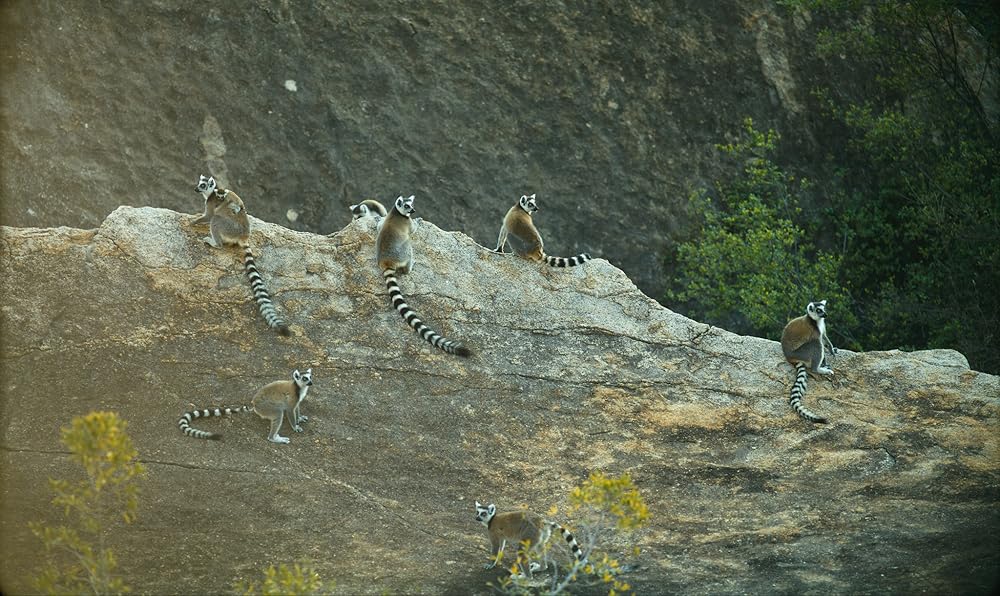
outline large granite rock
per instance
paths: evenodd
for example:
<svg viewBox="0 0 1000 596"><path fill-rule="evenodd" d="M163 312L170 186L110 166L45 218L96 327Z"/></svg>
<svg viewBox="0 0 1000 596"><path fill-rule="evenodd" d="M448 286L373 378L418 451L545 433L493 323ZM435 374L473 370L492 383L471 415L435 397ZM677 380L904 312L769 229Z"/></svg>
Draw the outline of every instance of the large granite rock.
<svg viewBox="0 0 1000 596"><path fill-rule="evenodd" d="M498 573L481 569L489 551L485 533L473 518L473 500L494 500L501 508L565 506L568 491L594 470L631 474L653 513L648 527L612 548L642 547L628 580L642 593L986 592L997 582L1000 479L1000 380L969 369L965 357L953 351L841 353L833 380L812 380L804 403L833 423L813 426L795 417L786 402L793 375L776 342L731 334L672 313L641 293L621 271L601 258L574 269L557 270L489 252L466 236L425 222L414 235L417 266L400 282L410 304L435 329L470 346L476 354L467 360L444 354L420 340L391 308L373 256L374 224L362 219L327 237L253 220L257 263L295 337L279 339L256 314L237 252L208 249L186 215L163 209L121 207L96 230L3 228L0 249L2 288L3 503L0 576L4 593L24 591L42 552L26 522L58 520L46 478L77 478L58 433L73 417L97 409L119 411L148 469L137 522L110 535L127 582L139 593L220 592L272 563L311 559L324 579L336 581L338 592L482 593ZM251 414L199 424L226 435L217 443L182 436L175 421L188 406L241 403L266 382L287 377L296 368L312 367L316 383L303 409L310 419L287 446L266 442L267 424Z"/></svg>

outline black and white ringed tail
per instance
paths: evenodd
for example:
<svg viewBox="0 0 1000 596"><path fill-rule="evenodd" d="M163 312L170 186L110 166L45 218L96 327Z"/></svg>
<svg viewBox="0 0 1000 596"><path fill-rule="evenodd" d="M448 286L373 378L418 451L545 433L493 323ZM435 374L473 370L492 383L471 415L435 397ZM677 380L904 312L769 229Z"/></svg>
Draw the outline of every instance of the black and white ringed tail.
<svg viewBox="0 0 1000 596"><path fill-rule="evenodd" d="M237 413L254 411L251 406L240 406L208 408L186 412L178 419L178 426L183 433L187 435L195 438L211 440L221 440L222 434L207 432L191 427L190 424L193 419L230 415Z"/></svg>
<svg viewBox="0 0 1000 596"><path fill-rule="evenodd" d="M814 423L826 423L827 419L812 413L801 404L801 400L805 393L807 382L808 373L806 364L799 362L795 364L796 372L796 379L791 390L789 400L790 405L801 418Z"/></svg>
<svg viewBox="0 0 1000 596"><path fill-rule="evenodd" d="M571 257L558 257L546 255L542 255L547 264L553 267L571 267L580 265L590 260L592 258L588 253L584 253Z"/></svg>
<svg viewBox="0 0 1000 596"><path fill-rule="evenodd" d="M426 341L446 352L467 358L471 355L471 351L459 342L445 338L430 328L419 319L415 311L409 307L399 287L396 277L396 270L392 268L386 268L383 273L392 305L408 324Z"/></svg>
<svg viewBox="0 0 1000 596"><path fill-rule="evenodd" d="M249 246L244 246L244 266L246 274L249 279L252 291L260 313L269 327L276 330L282 337L291 335L289 328L278 315L268 292L256 267L252 251Z"/></svg>

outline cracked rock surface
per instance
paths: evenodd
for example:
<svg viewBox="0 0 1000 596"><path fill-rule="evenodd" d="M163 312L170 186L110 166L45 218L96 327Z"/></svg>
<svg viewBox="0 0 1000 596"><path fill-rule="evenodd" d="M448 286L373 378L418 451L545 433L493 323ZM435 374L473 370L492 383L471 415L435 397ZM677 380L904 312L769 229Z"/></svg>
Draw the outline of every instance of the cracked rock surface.
<svg viewBox="0 0 1000 596"><path fill-rule="evenodd" d="M210 250L188 216L164 209L121 207L96 230L3 228L0 239L3 502L0 536L2 592L24 591L42 552L25 525L32 520L59 523L46 478L76 478L79 473L59 441L59 427L94 409L119 411L147 468L137 522L109 535L126 581L137 593L219 592L273 564L310 559L323 579L335 581L339 592L485 593L500 572L482 570L489 549L484 529L473 520L473 500L497 502L499 509L565 507L568 492L594 471L629 472L650 506L651 522L630 540L609 545L613 552L642 548L627 579L640 593L985 592L997 581L1000 479L1000 379L973 371L956 351L840 353L832 380L810 380L804 402L832 423L813 426L795 417L786 402L793 375L776 342L731 334L672 313L641 293L621 271L601 258L573 269L554 269L489 252L461 233L443 231L425 220L413 235L417 266L399 281L408 302L430 327L474 350L468 361L442 353L417 337L391 307L373 256L374 222L362 219L329 236L298 232L252 218L252 242L260 271L294 337L281 339L264 325L250 298L238 251ZM266 442L267 423L250 414L196 421L195 426L225 435L219 442L183 437L175 421L190 406L244 404L260 386L312 367L315 383L302 410L310 419L286 446Z"/></svg>

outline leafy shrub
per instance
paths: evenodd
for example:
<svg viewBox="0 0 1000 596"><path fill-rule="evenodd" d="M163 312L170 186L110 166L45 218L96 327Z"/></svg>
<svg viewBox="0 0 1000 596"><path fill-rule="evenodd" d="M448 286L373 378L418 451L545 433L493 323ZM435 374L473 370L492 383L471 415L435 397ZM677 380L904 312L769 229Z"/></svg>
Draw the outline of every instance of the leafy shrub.
<svg viewBox="0 0 1000 596"><path fill-rule="evenodd" d="M799 205L799 196L810 184L784 172L770 159L780 137L773 131L759 132L748 117L744 123L744 141L718 148L744 165L743 176L727 184L718 183L716 190L720 205L716 208L705 190L691 195L691 209L701 223L693 238L678 245L668 265L678 273L669 283L666 297L668 304L679 302L687 313L697 319L741 333L777 338L788 319L803 314L806 303L826 298L837 320L830 333L853 324L848 293L837 280L841 256L817 250L809 240L814 220L805 217Z"/></svg>
<svg viewBox="0 0 1000 596"><path fill-rule="evenodd" d="M1000 151L997 116L988 112L984 98L991 89L983 83L1000 65L1000 14L980 3L940 0L873 2L858 0L783 0L788 8L818 12L829 26L818 34L815 54L833 70L846 65L838 80L854 82L814 90L833 128L846 134L823 139L833 175L816 186L795 178L770 159L779 138L772 132L758 132L748 120L741 143L719 147L745 165L742 177L717 184L712 198L705 189L693 193L691 207L702 226L667 257L667 271L674 271L665 299L693 317L739 332L776 338L787 319L799 315L809 299L830 299L831 333L838 345L855 349L892 349L954 348L965 354L974 369L1000 373L1000 353L993 347L1000 339Z"/></svg>
<svg viewBox="0 0 1000 596"><path fill-rule="evenodd" d="M613 535L634 530L642 526L648 517L648 508L627 473L612 479L599 472L595 472L570 494L570 514L580 521L572 532L585 556L585 561L576 561L563 572L556 565L556 572L546 581L535 581L518 572L527 566L524 549L520 549L510 568L511 575L501 580L498 590L505 594L538 594L553 595L562 593L583 575L595 578L597 584L608 584L610 596L630 591L632 587L621 578L626 568L608 553L597 547L606 544ZM554 540L550 540L541 549L541 563L544 569L556 564L550 555ZM554 506L549 512L550 517L558 512ZM640 551L635 547L630 554L637 555Z"/></svg>
<svg viewBox="0 0 1000 596"><path fill-rule="evenodd" d="M139 488L137 480L145 474L145 468L136 461L137 454L126 431L127 423L111 412L95 412L73 419L70 427L64 427L61 432L62 441L86 473L86 479L74 483L64 480L49 480L56 495L52 502L62 508L69 525L50 527L38 522L29 523L32 533L42 541L50 560L34 581L35 589L49 594L81 593L105 594L126 592L130 589L115 574L117 561L111 549L104 546L106 533L117 517L127 524L134 521L138 503Z"/></svg>
<svg viewBox="0 0 1000 596"><path fill-rule="evenodd" d="M1000 15L986 3L940 0L870 3L853 0L796 0L785 4L819 13L830 26L818 33L817 56L872 75L861 93L845 87L816 89L831 119L847 129L846 142L828 147L841 175L829 185L842 189L834 197L837 226L846 232L840 278L851 289L861 324L855 333L869 348L955 348L965 354L974 368L1000 373L1000 356L992 346L1000 339L1000 147L996 114L988 115L984 98L991 91L983 86L984 76L1000 67L998 26Z"/></svg>
<svg viewBox="0 0 1000 596"><path fill-rule="evenodd" d="M332 588L324 585L320 578L311 565L296 563L290 567L282 563L276 568L271 564L264 572L264 579L259 583L252 581L246 583L238 582L233 586L236 592L245 596L273 596L312 595L326 593Z"/></svg>

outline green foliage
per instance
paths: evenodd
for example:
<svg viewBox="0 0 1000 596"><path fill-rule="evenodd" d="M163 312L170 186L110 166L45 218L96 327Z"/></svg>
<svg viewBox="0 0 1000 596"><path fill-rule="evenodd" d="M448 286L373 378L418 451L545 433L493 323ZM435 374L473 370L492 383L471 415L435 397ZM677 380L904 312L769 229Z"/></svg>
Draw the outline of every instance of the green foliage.
<svg viewBox="0 0 1000 596"><path fill-rule="evenodd" d="M782 171L770 158L779 139L775 131L759 132L749 118L745 120L744 141L718 148L745 165L742 177L727 184L716 185L720 205L717 209L704 190L691 195L691 210L702 222L694 238L679 245L669 264L677 273L668 286L667 301L682 303L686 311L695 318L739 332L776 338L789 318L803 314L806 303L826 298L836 314L838 325L850 326L853 318L848 309L840 310L836 306L849 304L848 292L836 281L841 256L817 250L808 240L813 234L808 232L820 219L804 217L798 197L810 184Z"/></svg>
<svg viewBox="0 0 1000 596"><path fill-rule="evenodd" d="M593 472L582 485L573 489L569 497L571 505L570 512L576 514L582 513L591 518L596 512L599 516L610 515L614 521L614 526L621 530L633 530L643 525L648 517L648 509L629 475L626 473L616 478L610 478L599 472Z"/></svg>
<svg viewBox="0 0 1000 596"><path fill-rule="evenodd" d="M644 524L648 516L647 506L627 473L615 478L610 478L599 472L594 472L581 486L574 488L570 495L570 512L580 520L573 533L586 557L586 562L574 561L570 568L561 573L559 569L547 580L536 580L519 571L527 567L526 545L522 545L510 567L510 575L502 579L496 589L505 594L536 594L553 595L562 593L583 574L590 578L589 584L605 584L611 596L629 592L632 587L621 578L625 570L618 560L597 548L598 544L604 544L615 535L635 530ZM560 540L551 540L535 551L532 561L539 562L546 568L552 562L550 555L555 543L562 548ZM634 547L630 553L637 556L640 550ZM555 515L558 509L554 508L548 514Z"/></svg>
<svg viewBox="0 0 1000 596"><path fill-rule="evenodd" d="M253 581L245 583L238 582L233 586L236 592L245 596L254 596L309 595L326 593L331 590L333 586L325 586L311 565L296 563L291 567L281 563L277 569L271 564L264 572L264 579L259 583Z"/></svg>
<svg viewBox="0 0 1000 596"><path fill-rule="evenodd" d="M831 118L843 125L848 134L845 144L829 146L842 176L830 183L841 190L831 197L836 204L837 227L846 231L840 277L851 289L862 324L856 334L867 347L952 347L964 353L974 368L1000 373L1000 357L994 347L1000 335L1000 162L996 119L988 116L981 99L983 75L997 67L999 13L979 3L938 0L874 3L839 0L799 0L785 4L821 12L832 25L817 37L817 54L838 64L845 59L853 69L872 74L861 98L840 88L816 90ZM986 47L978 62L968 59L973 43ZM980 32L968 35L970 23Z"/></svg>
<svg viewBox="0 0 1000 596"><path fill-rule="evenodd" d="M991 127L980 96L983 77L996 68L999 14L986 3L966 0L910 0L906 2L875 2L860 0L786 0L784 4L794 9L807 9L815 12L832 25L818 33L816 49L820 57L846 60L854 71L860 70L871 74L871 83L864 88L864 102L870 102L878 112L887 107L903 110L930 126L945 121L958 125L958 129L937 131L944 134L971 133L977 136ZM963 46L969 44L968 29L971 24L979 30L974 36L990 47L980 64L973 63L963 56ZM846 106L860 102L844 96L839 104Z"/></svg>
<svg viewBox="0 0 1000 596"><path fill-rule="evenodd" d="M907 2L872 2L860 0L785 0L782 5L819 12L831 27L819 33L815 52L831 66L846 65L843 79L855 83L816 90L815 95L830 118L830 128L844 134L824 139L832 175L817 186L796 179L770 160L779 137L758 131L747 121L743 142L719 148L744 164L742 177L718 184L711 200L707 191L694 192L690 204L702 227L667 257L667 269L675 272L665 297L696 318L739 332L777 338L784 323L812 299L829 299L834 343L854 349L953 348L965 354L974 369L1000 373L1000 354L994 347L1000 337L1000 152L996 119L984 108L984 76L998 67L1000 14L972 1L914 0ZM971 22L982 34L969 34Z"/></svg>
<svg viewBox="0 0 1000 596"><path fill-rule="evenodd" d="M86 474L86 479L74 483L64 480L49 480L56 495L52 502L61 508L69 524L52 527L37 522L29 523L32 533L42 541L50 560L34 581L35 589L50 594L75 593L107 594L127 592L128 588L114 573L118 564L112 551L104 546L106 533L118 517L123 523L130 523L135 519L139 489L137 481L146 471L136 460L138 455L125 431L127 424L112 412L93 412L85 416L74 418L70 426L62 429L62 442L71 451L73 459L81 464Z"/></svg>

